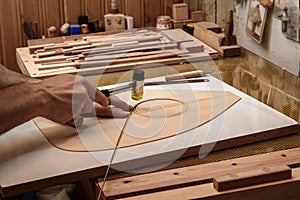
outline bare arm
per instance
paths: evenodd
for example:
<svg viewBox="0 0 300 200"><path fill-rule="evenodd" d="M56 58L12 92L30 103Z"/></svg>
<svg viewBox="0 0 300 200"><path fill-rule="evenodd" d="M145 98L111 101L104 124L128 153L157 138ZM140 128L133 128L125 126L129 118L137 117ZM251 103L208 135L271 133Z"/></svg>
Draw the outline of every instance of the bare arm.
<svg viewBox="0 0 300 200"><path fill-rule="evenodd" d="M42 97L41 99L42 93L37 87L31 83L25 83L23 84L15 85L1 90L0 95L0 104L2 105L0 108L0 120L1 118L0 134L33 118L42 115L40 108L42 108L44 103Z"/></svg>
<svg viewBox="0 0 300 200"><path fill-rule="evenodd" d="M36 79L28 77L22 74L17 73L8 69L4 66L0 64L0 89L2 89L11 86L27 82L38 82L39 80L40 79Z"/></svg>
<svg viewBox="0 0 300 200"><path fill-rule="evenodd" d="M125 117L129 115L128 109L132 108L125 103L114 97L107 98L101 92L91 85L89 84L87 80L80 76L68 75L60 75L37 82L27 82L7 87L1 90L0 91L0 105L6 105L4 106L0 106L0 117L1 121L0 130L0 134L35 117L41 116L62 124L74 119L82 119L81 114L94 113L98 116L110 116ZM111 103L119 107L113 111L107 106Z"/></svg>

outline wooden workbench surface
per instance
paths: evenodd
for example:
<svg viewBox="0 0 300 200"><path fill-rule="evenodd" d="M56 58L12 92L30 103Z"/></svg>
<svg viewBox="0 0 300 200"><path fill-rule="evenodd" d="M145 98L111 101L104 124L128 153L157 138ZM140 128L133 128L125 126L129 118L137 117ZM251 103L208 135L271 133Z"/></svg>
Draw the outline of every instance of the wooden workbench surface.
<svg viewBox="0 0 300 200"><path fill-rule="evenodd" d="M173 138L169 138L158 141L127 148L119 150L113 162L118 164L113 166L122 171L131 169L155 162L157 162L167 155L170 159L170 163L183 155L205 153L214 147L218 149L224 148L293 133L297 133L299 129L297 122L275 110L267 106L213 77L207 77L210 81L207 83L198 83L190 84L189 87L194 90L221 90L230 91L242 99L225 112L214 119L198 128ZM0 143L3 144L0 148L1 155L0 166L0 182L2 195L7 196L37 189L48 186L76 181L81 179L97 177L103 175L113 151L83 152L79 153L60 150L51 145L31 121L6 133L0 137ZM174 89L186 89L187 85L169 86ZM210 145L217 142L216 146ZM157 149L157 145L163 148Z"/></svg>

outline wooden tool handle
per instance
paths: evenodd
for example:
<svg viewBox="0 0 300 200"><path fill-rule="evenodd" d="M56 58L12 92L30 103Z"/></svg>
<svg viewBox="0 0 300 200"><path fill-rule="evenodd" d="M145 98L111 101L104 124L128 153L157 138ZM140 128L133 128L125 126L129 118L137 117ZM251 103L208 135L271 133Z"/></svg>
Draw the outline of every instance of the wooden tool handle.
<svg viewBox="0 0 300 200"><path fill-rule="evenodd" d="M205 76L205 72L201 70L197 70L199 71L194 71L182 73L179 74L169 75L165 77L166 81L173 80L183 79L194 78L201 77Z"/></svg>

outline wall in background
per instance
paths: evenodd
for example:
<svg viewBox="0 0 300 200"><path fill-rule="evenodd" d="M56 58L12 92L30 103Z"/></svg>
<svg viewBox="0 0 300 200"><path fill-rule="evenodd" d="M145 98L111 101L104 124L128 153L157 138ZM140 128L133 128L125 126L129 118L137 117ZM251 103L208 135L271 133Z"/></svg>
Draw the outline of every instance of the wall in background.
<svg viewBox="0 0 300 200"><path fill-rule="evenodd" d="M77 23L77 19L79 15L87 15L90 20L98 19L103 22L104 14L109 13L111 0L8 0L0 0L0 63L15 71L19 71L18 67L16 63L15 49L27 45L28 36L24 33L24 23L29 22L33 22L38 23L36 27L38 36L47 35L47 27L54 26L59 27L66 22L73 24ZM120 12L134 17L134 27L152 27L156 26L157 17L161 15L168 15L172 17L172 5L175 3L189 3L189 7L191 11L202 10L207 13L207 20L223 25L227 14L227 9L233 9L234 4L232 3L236 0L117 0L118 5Z"/></svg>
<svg viewBox="0 0 300 200"><path fill-rule="evenodd" d="M268 13L265 31L263 38L262 44L258 44L248 37L245 31L246 27L246 23L248 14L248 7L251 0L244 1L236 7L237 23L237 34L238 44L247 49L262 57L280 67L298 76L300 71L299 67L300 59L300 43L295 42L286 38L281 31L281 21L274 17L274 9L270 9ZM299 0L293 0L294 4L299 6Z"/></svg>

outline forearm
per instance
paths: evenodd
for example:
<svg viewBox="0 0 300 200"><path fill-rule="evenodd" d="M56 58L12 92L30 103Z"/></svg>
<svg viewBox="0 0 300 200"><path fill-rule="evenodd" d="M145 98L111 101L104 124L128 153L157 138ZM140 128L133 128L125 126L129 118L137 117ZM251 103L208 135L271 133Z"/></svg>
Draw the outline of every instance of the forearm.
<svg viewBox="0 0 300 200"><path fill-rule="evenodd" d="M32 78L26 76L22 74L17 73L8 69L2 65L0 63L0 89L7 88L7 87L23 83L28 82L35 82L40 80Z"/></svg>
<svg viewBox="0 0 300 200"><path fill-rule="evenodd" d="M0 95L0 117L1 121L0 130L0 134L4 133L4 132L9 130L14 127L26 122L38 116L44 115L44 103L42 97L44 92L38 86L38 84L32 83L22 83L24 84L15 85L1 90Z"/></svg>

